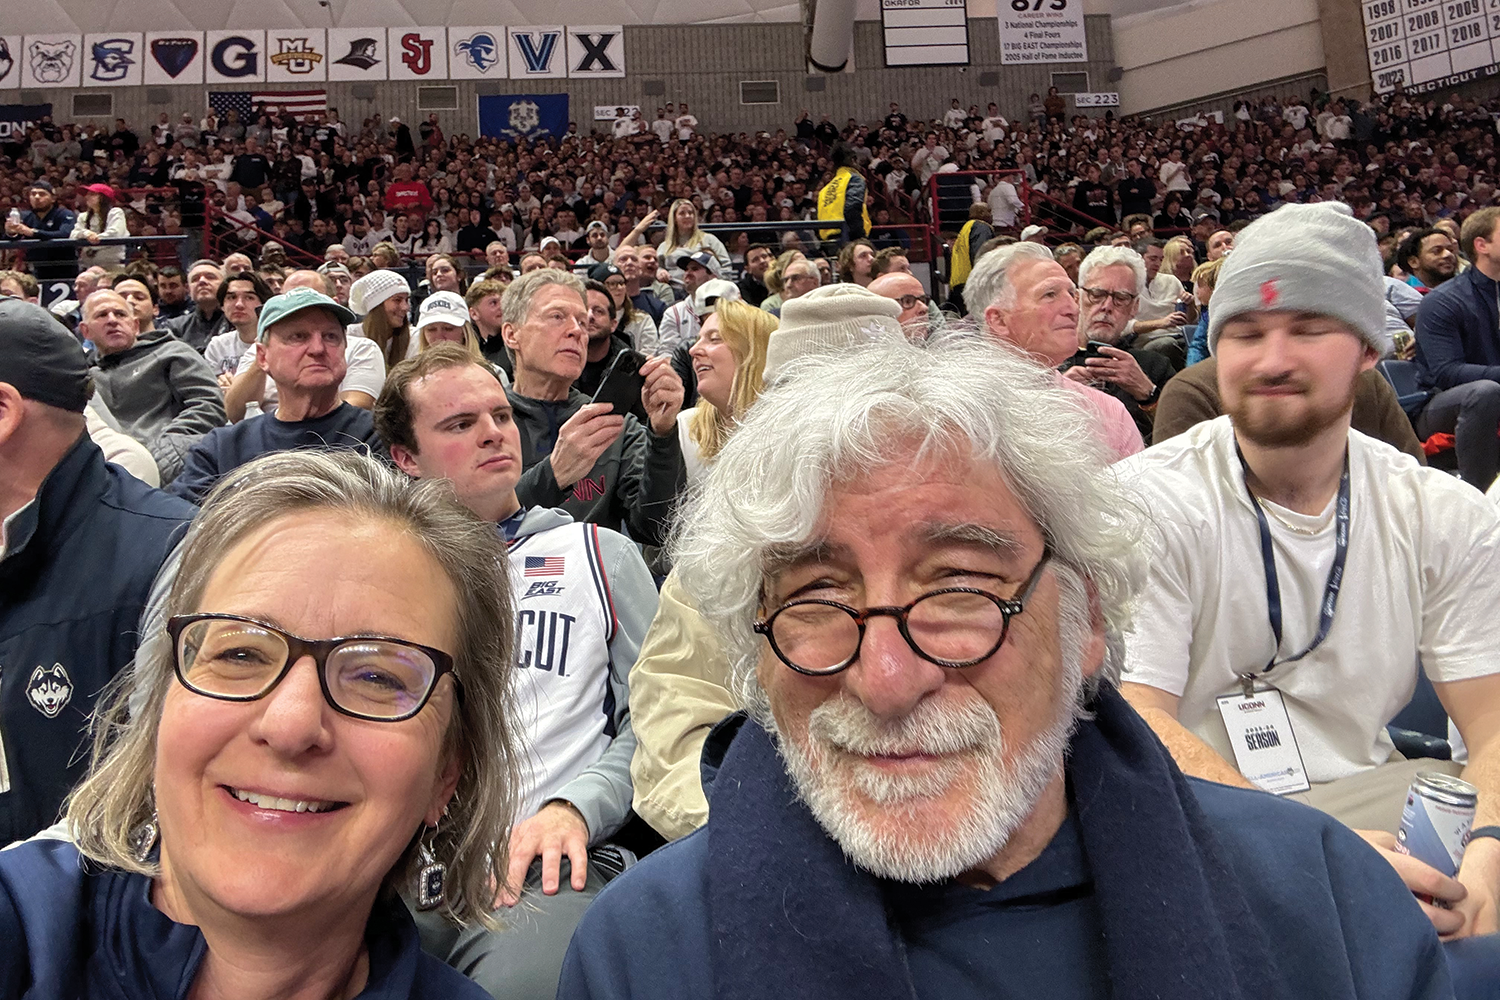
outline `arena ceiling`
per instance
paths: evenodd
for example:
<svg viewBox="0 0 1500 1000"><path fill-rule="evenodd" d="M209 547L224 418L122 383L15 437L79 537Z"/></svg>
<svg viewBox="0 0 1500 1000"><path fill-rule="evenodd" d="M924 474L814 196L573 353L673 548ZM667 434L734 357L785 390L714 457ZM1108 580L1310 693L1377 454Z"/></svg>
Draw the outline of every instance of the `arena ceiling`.
<svg viewBox="0 0 1500 1000"><path fill-rule="evenodd" d="M256 28L470 24L663 24L797 21L801 15L798 1L790 0L328 0L326 6L317 0L14 0L0 4L0 35L132 30ZM1183 0L1085 0L1087 13L1110 13L1121 16L1175 5ZM862 20L879 19L879 0L857 0L857 17ZM969 0L970 17L994 16L994 0Z"/></svg>

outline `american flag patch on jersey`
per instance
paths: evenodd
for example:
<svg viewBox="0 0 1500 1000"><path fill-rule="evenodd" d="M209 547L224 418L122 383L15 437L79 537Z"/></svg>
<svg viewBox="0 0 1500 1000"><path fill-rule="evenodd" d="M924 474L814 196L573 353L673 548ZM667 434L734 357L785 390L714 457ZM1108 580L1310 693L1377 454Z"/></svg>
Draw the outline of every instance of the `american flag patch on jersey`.
<svg viewBox="0 0 1500 1000"><path fill-rule="evenodd" d="M526 556L524 562L523 576L527 578L538 577L558 577L564 575L565 557L561 556L540 557Z"/></svg>

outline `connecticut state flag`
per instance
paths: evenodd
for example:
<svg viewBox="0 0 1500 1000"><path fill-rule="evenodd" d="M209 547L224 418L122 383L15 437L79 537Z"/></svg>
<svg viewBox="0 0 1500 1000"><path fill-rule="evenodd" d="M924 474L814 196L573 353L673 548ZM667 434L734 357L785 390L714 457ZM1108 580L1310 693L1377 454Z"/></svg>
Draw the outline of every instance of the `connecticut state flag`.
<svg viewBox="0 0 1500 1000"><path fill-rule="evenodd" d="M569 121L569 98L567 94L549 94L545 95L516 95L480 96L479 101L480 135L510 140L561 137L567 133Z"/></svg>

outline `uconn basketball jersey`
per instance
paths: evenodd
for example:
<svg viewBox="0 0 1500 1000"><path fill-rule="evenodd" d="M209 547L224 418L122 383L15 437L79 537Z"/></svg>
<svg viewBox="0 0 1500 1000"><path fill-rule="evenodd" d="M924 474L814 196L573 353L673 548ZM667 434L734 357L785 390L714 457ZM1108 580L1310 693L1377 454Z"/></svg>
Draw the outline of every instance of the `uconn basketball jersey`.
<svg viewBox="0 0 1500 1000"><path fill-rule="evenodd" d="M610 649L617 622L599 551L598 527L593 524L572 522L518 538L509 549L512 585L517 599L517 669L515 681L521 731L530 747L520 817L530 816L581 771L597 762L614 737L614 698L610 683Z"/></svg>

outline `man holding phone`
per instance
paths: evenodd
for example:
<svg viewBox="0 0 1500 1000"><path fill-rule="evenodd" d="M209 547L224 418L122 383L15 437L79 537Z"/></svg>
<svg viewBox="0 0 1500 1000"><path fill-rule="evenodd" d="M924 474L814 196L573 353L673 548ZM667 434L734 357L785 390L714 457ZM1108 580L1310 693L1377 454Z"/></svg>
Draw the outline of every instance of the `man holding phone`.
<svg viewBox="0 0 1500 1000"><path fill-rule="evenodd" d="M1146 285L1146 268L1139 253L1124 247L1098 247L1080 265L1078 288L1079 303L1078 336L1083 349L1066 364L1065 377L1094 386L1122 402L1146 441L1150 439L1154 412L1163 385L1175 374L1175 369L1163 353L1135 347L1136 334L1126 334L1126 327L1137 314Z"/></svg>
<svg viewBox="0 0 1500 1000"><path fill-rule="evenodd" d="M570 273L546 268L523 275L511 284L503 296L501 335L515 357L514 380L509 394L521 435L524 472L516 489L523 505L563 508L576 519L616 530L624 523L635 541L660 545L677 495L686 484L686 473L674 423L683 401L683 385L667 357L651 358L637 372L621 373L641 387L631 391L650 420L645 424L607 402L595 403L572 387L584 369L588 347L588 308L584 282ZM601 397L616 395L620 380L607 377L599 389Z"/></svg>

